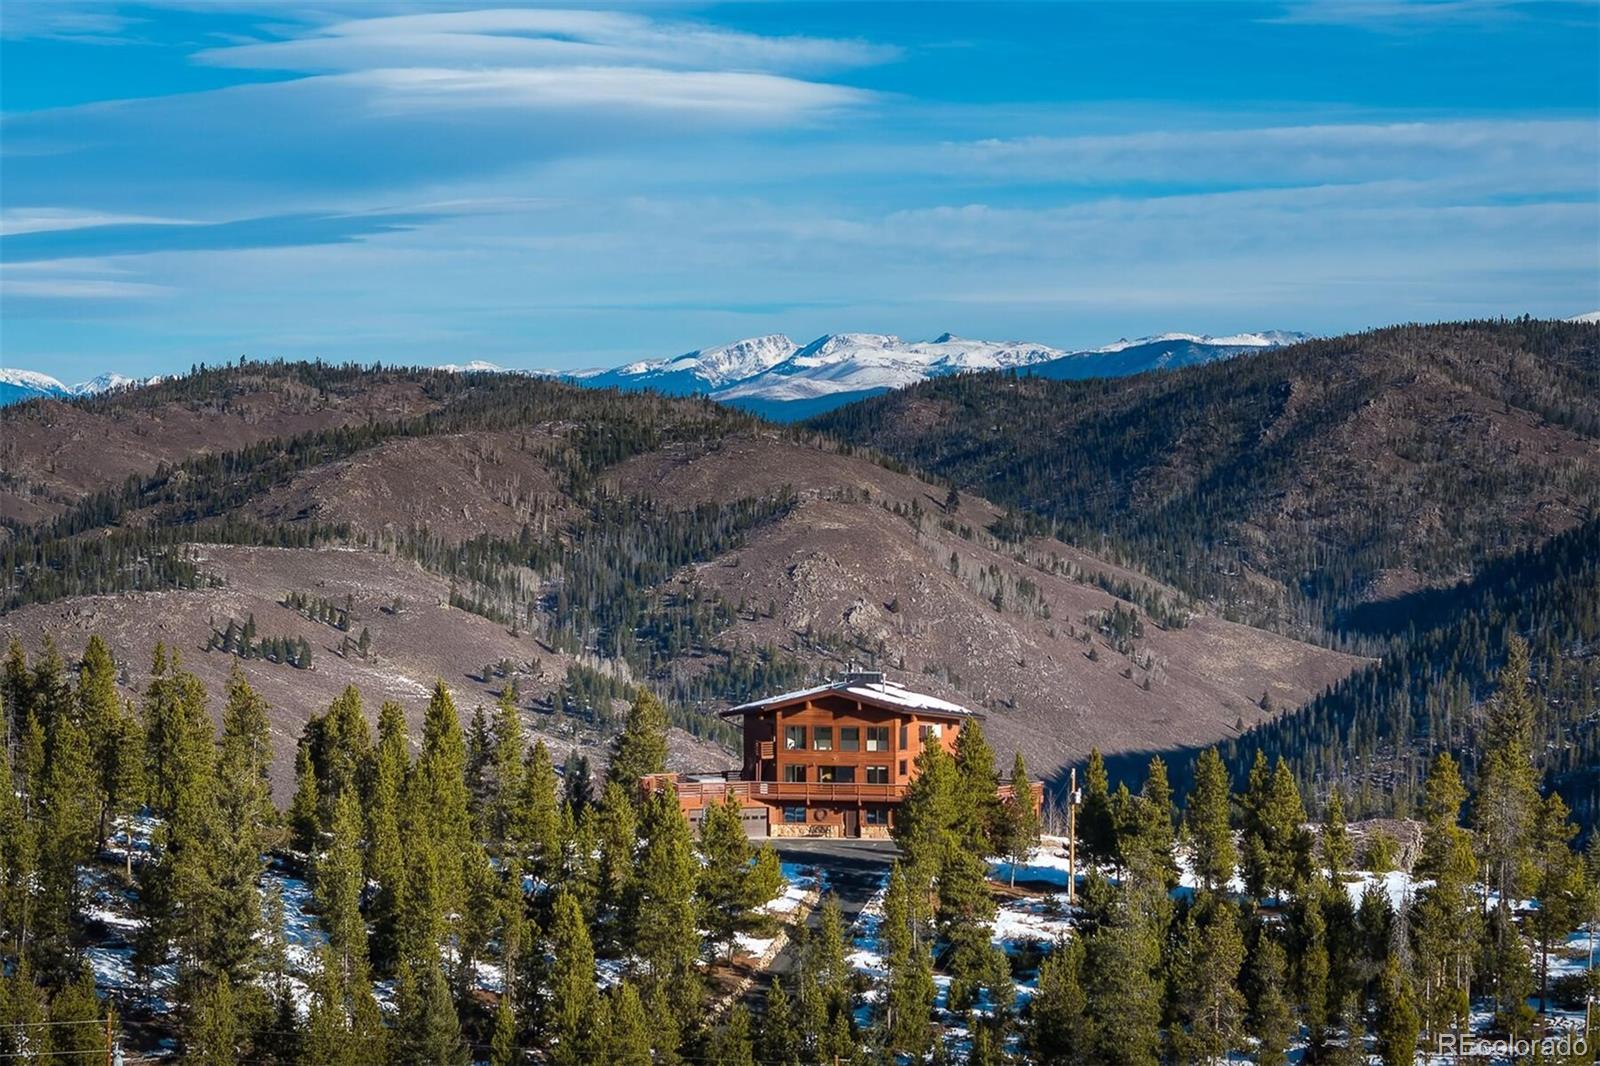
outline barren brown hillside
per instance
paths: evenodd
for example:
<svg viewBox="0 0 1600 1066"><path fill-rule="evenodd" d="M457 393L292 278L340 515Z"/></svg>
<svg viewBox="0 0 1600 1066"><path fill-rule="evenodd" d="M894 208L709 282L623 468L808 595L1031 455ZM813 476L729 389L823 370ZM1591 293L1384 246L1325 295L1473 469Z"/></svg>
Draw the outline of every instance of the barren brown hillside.
<svg viewBox="0 0 1600 1066"><path fill-rule="evenodd" d="M127 697L138 699L157 642L167 644L216 696L236 664L271 704L275 796L284 803L292 793L294 747L307 718L322 711L347 684L359 686L374 727L379 703L393 699L406 707L414 738L419 737L422 712L437 678L448 683L464 716L494 701L506 679L480 676L483 666L508 662L524 695L529 730L547 742L558 761L575 746L603 761L605 737L578 721L538 710L564 677L573 659L479 616L447 606L448 582L407 563L375 552L335 549L303 551L198 544L193 552L209 572L226 581L220 588L89 597L29 606L0 618L0 634L21 636L34 651L48 633L71 663L94 632L106 639L123 670L122 687ZM252 617L263 635L306 637L315 653L311 670L239 657L206 647L213 628ZM283 605L285 594L298 590L341 603L350 596L357 620L352 630L369 629L372 639L370 656L340 655L344 634ZM731 765L727 751L674 730L672 759L678 768Z"/></svg>
<svg viewBox="0 0 1600 1066"><path fill-rule="evenodd" d="M551 383L476 377L426 394L385 373L368 397L354 378L325 403L286 385L283 421L258 408L274 390L256 387L211 423L198 415L212 401L178 387L168 403L136 393L91 405L39 405L34 434L69 425L87 458L98 422L189 427L160 454L121 452L97 484L89 458L74 460L73 492L121 492L93 510L77 507L67 534L12 521L12 534L37 547L13 556L35 585L19 587L0 630L36 647L49 633L71 657L94 631L111 641L134 693L157 641L173 644L216 691L238 657L213 647L212 633L253 617L257 636L304 638L314 651L310 670L253 659L244 665L272 703L281 797L302 723L347 684L359 685L371 709L393 697L417 715L436 676L455 689L464 715L514 679L530 726L561 752L575 743L600 752L625 685L647 682L684 701L677 719L699 731L714 711L779 685L819 678L854 664L877 666L906 684L966 703L985 713L998 751L1024 750L1036 772L1050 774L1098 746L1109 753L1212 743L1308 699L1355 668L1360 660L1209 616L1167 585L1049 538L1015 539L998 507L967 493L951 506L947 490L822 441L777 430L699 402L586 392ZM359 431L304 445L263 440L249 453L171 470L191 449L226 451L248 406L253 425L298 427L360 417ZM293 594L353 606L349 640L368 629L370 656L348 647L345 633L284 603ZM136 578L121 595L73 595L72 568L108 567ZM681 766L726 766L727 752L681 733L673 759ZM207 526L246 542L227 546L185 535L197 519L245 523ZM367 417L380 405L413 419L390 431ZM149 476L146 486L120 487L128 471ZM185 565L144 571L176 551ZM553 714L576 697L584 714Z"/></svg>

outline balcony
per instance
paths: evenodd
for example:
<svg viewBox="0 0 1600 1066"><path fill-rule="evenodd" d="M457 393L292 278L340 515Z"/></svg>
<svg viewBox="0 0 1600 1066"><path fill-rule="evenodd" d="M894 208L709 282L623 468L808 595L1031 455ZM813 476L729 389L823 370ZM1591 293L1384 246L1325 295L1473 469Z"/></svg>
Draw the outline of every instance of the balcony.
<svg viewBox="0 0 1600 1066"><path fill-rule="evenodd" d="M647 776L640 781L645 793L655 792L671 784L675 789L680 802L687 808L698 808L709 802L718 802L731 793L743 802L868 804L900 802L905 797L907 785L895 784L753 781L744 779L739 771L729 771L724 774L678 774L666 773ZM998 796L1003 802L1012 799L1016 793L1013 783L1007 782L999 785ZM1029 787L1036 810L1042 802L1043 784L1030 781Z"/></svg>

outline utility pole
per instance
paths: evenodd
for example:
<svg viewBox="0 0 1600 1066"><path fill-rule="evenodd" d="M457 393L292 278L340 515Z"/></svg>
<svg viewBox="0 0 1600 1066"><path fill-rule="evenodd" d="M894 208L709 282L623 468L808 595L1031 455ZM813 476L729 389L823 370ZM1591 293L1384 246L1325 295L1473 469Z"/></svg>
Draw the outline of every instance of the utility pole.
<svg viewBox="0 0 1600 1066"><path fill-rule="evenodd" d="M1069 861L1067 894L1069 907L1076 904L1076 809L1078 802L1078 792L1076 782L1076 768L1072 767L1069 774L1068 811L1068 855Z"/></svg>

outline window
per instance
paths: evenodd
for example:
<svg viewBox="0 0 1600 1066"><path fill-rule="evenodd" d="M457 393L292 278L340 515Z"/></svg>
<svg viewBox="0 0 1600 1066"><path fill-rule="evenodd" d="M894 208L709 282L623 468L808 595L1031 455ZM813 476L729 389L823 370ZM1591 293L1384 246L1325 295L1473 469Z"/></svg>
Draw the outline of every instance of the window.
<svg viewBox="0 0 1600 1066"><path fill-rule="evenodd" d="M930 739L936 739L942 736L942 727L938 724L924 724L919 727L919 738L925 746Z"/></svg>
<svg viewBox="0 0 1600 1066"><path fill-rule="evenodd" d="M883 752L888 750L889 744L889 727L885 726L866 727L866 751L873 752Z"/></svg>
<svg viewBox="0 0 1600 1066"><path fill-rule="evenodd" d="M899 761L899 774L904 777L907 773L907 761L903 759Z"/></svg>
<svg viewBox="0 0 1600 1066"><path fill-rule="evenodd" d="M833 727L813 727L813 748L818 751L833 751Z"/></svg>
<svg viewBox="0 0 1600 1066"><path fill-rule="evenodd" d="M806 820L806 808L803 806L785 806L783 809L783 818L785 823L792 824L803 824Z"/></svg>
<svg viewBox="0 0 1600 1066"><path fill-rule="evenodd" d="M839 750L843 751L852 752L860 750L860 727L841 727L839 731Z"/></svg>
<svg viewBox="0 0 1600 1066"><path fill-rule="evenodd" d="M818 771L818 781L822 783L855 783L855 766L819 766Z"/></svg>
<svg viewBox="0 0 1600 1066"><path fill-rule="evenodd" d="M784 731L785 741L785 750L804 750L806 746L806 730L804 726L786 726Z"/></svg>
<svg viewBox="0 0 1600 1066"><path fill-rule="evenodd" d="M783 781L793 783L803 783L806 779L806 767L803 765L789 764L785 764L783 768Z"/></svg>
<svg viewBox="0 0 1600 1066"><path fill-rule="evenodd" d="M866 769L866 782L870 784L889 784L889 769L887 765L868 765Z"/></svg>
<svg viewBox="0 0 1600 1066"><path fill-rule="evenodd" d="M880 806L868 806L865 811L865 824L870 825L889 825L889 820L888 808Z"/></svg>
<svg viewBox="0 0 1600 1066"><path fill-rule="evenodd" d="M902 723L899 728L899 746L902 750L908 748L908 726Z"/></svg>

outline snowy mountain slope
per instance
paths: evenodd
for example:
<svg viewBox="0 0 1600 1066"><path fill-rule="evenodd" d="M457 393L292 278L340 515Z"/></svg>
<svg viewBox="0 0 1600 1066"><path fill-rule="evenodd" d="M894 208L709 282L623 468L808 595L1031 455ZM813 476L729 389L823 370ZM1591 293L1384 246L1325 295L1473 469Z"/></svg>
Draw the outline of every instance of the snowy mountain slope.
<svg viewBox="0 0 1600 1066"><path fill-rule="evenodd" d="M893 335L862 333L827 334L801 346L779 333L689 352L669 359L637 361L611 370L569 375L569 380L591 387L654 390L673 395L705 395L783 422L811 416L865 397L937 377L980 370L1017 369L1052 377L1073 378L1128 375L1154 369L1189 365L1305 340L1308 334L1276 330L1216 337L1179 332L1117 342L1095 349L1071 352L1038 343L971 340L946 333L930 341L908 341Z"/></svg>
<svg viewBox="0 0 1600 1066"><path fill-rule="evenodd" d="M1072 354L1034 368L1032 372L1042 377L1064 380L1127 376L1157 369L1175 369L1283 346L1310 339L1310 334L1283 331L1269 331L1216 338L1186 334L1164 334L1157 337L1118 342L1099 349Z"/></svg>
<svg viewBox="0 0 1600 1066"><path fill-rule="evenodd" d="M112 389L150 385L162 380L160 376L139 379L131 378L115 372L109 372L70 386L49 375L40 372L16 369L0 369L0 407L41 397L63 399L93 395Z"/></svg>
<svg viewBox="0 0 1600 1066"><path fill-rule="evenodd" d="M1067 353L1046 346L1026 343L963 340L947 333L930 342L905 341L895 336L872 334L837 334L820 337L769 369L712 392L712 398L723 401L757 398L770 401L807 400L834 394L903 387L928 378L970 371L1031 366L1062 357Z"/></svg>
<svg viewBox="0 0 1600 1066"><path fill-rule="evenodd" d="M782 363L798 352L799 346L785 335L772 334L688 352L670 359L638 361L613 369L573 375L573 379L591 387L633 389L648 388L672 395L690 395L710 392L746 380Z"/></svg>
<svg viewBox="0 0 1600 1066"><path fill-rule="evenodd" d="M1055 378L1113 377L1201 363L1306 340L1307 334L1274 330L1217 337L1180 332L1120 341L1098 348L1071 352L1038 343L965 339L946 333L930 341L905 340L893 335L865 333L826 334L802 346L784 334L769 334L691 351L670 358L637 361L609 369L566 372L509 369L484 360L440 365L437 369L461 373L511 373L559 377L590 388L649 389L670 395L706 395L779 421L799 420L869 396L937 377L982 370L1016 369ZM110 388L149 383L110 373L72 387L31 371L0 371L0 406L40 396L68 397L92 394Z"/></svg>
<svg viewBox="0 0 1600 1066"><path fill-rule="evenodd" d="M54 397L65 397L71 394L68 387L55 378L39 372L16 369L0 369L0 406L21 402L41 396Z"/></svg>

